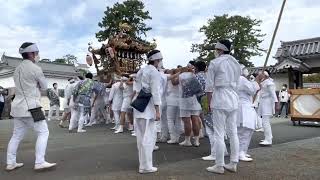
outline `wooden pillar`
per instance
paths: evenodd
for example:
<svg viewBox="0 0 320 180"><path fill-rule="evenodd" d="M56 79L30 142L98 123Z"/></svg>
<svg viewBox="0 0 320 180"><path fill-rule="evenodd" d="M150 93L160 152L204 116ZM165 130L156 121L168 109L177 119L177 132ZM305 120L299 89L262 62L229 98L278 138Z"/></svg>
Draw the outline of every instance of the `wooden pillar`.
<svg viewBox="0 0 320 180"><path fill-rule="evenodd" d="M292 68L289 68L288 71L288 78L289 82L288 80L289 84L288 85L289 89L294 89L295 88L294 81L294 75L295 75Z"/></svg>
<svg viewBox="0 0 320 180"><path fill-rule="evenodd" d="M302 88L303 88L303 73L300 71L297 72L298 78L297 76L298 81L296 82L298 82L298 86Z"/></svg>

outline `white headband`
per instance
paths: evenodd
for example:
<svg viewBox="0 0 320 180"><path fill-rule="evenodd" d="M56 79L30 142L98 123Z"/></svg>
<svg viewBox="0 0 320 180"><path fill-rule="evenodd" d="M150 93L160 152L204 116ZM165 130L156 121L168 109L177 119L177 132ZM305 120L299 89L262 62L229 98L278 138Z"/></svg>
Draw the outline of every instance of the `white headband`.
<svg viewBox="0 0 320 180"><path fill-rule="evenodd" d="M129 79L126 77L122 77L121 80L123 81L127 81Z"/></svg>
<svg viewBox="0 0 320 180"><path fill-rule="evenodd" d="M230 51L225 45L219 42L217 42L215 46L215 49L220 49L224 51Z"/></svg>
<svg viewBox="0 0 320 180"><path fill-rule="evenodd" d="M38 52L39 50L36 44L35 43L25 48L19 48L19 52L20 54L30 52Z"/></svg>
<svg viewBox="0 0 320 180"><path fill-rule="evenodd" d="M163 58L162 54L160 53L162 52L157 52L159 53L156 53L152 55L148 58L149 61L162 60Z"/></svg>
<svg viewBox="0 0 320 180"><path fill-rule="evenodd" d="M136 77L136 74L132 74L130 75L128 76L130 77L134 77L132 78Z"/></svg>

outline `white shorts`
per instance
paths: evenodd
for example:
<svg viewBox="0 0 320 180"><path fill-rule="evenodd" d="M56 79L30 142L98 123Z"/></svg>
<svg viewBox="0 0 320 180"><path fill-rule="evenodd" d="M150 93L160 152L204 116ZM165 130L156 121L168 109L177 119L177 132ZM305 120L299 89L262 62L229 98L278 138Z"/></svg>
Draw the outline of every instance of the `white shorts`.
<svg viewBox="0 0 320 180"><path fill-rule="evenodd" d="M188 118L192 116L199 116L201 114L201 110L180 110L180 117L183 118Z"/></svg>
<svg viewBox="0 0 320 180"><path fill-rule="evenodd" d="M121 108L121 112L131 112L132 111L131 102L131 98L129 97L127 97L123 99L123 102Z"/></svg>
<svg viewBox="0 0 320 180"><path fill-rule="evenodd" d="M71 109L69 108L64 108L64 113L70 113L71 111Z"/></svg>

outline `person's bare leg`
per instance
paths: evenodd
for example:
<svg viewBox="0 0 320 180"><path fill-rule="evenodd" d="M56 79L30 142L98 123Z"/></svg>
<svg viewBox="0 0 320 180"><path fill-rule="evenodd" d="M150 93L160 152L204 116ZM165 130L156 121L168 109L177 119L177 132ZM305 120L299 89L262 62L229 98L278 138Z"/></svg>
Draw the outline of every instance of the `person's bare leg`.
<svg viewBox="0 0 320 180"><path fill-rule="evenodd" d="M191 134L191 119L188 117L183 117L182 119L184 123L185 135L185 140L181 143L178 145L185 146L192 146L190 138Z"/></svg>
<svg viewBox="0 0 320 180"><path fill-rule="evenodd" d="M200 146L199 139L199 134L201 125L200 121L200 117L198 116L191 116L192 126L192 128L194 136L195 141L194 145L196 146Z"/></svg>
<svg viewBox="0 0 320 180"><path fill-rule="evenodd" d="M71 113L69 112L64 112L60 122L59 125L60 127L64 128L63 123L70 117Z"/></svg>
<svg viewBox="0 0 320 180"><path fill-rule="evenodd" d="M127 114L129 121L130 125L129 130L132 131L133 129L133 122L134 124L133 120L134 118L133 117L133 113L131 112L129 113L127 113Z"/></svg>

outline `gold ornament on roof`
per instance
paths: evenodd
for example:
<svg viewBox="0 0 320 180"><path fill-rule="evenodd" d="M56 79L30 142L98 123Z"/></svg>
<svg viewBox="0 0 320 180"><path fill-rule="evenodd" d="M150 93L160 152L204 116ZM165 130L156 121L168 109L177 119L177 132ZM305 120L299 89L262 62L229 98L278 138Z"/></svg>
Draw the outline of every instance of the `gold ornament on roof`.
<svg viewBox="0 0 320 180"><path fill-rule="evenodd" d="M101 48L95 50L89 42L89 46L88 51L92 53L93 63L101 80L105 80L107 81L115 75L131 74L137 72L140 68L143 62L146 61L146 54L157 47L155 38L151 43L146 41L141 40L130 36L130 32L133 28L127 23L119 23L119 32L115 35L108 38L108 42L106 44L102 44Z"/></svg>

